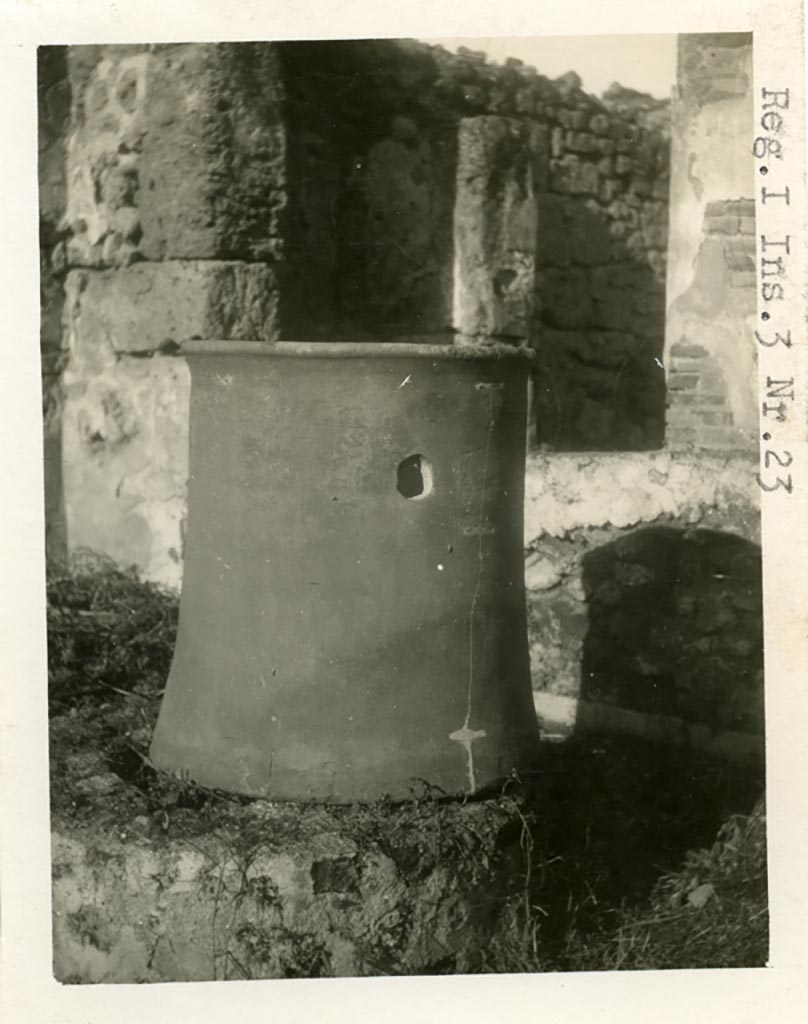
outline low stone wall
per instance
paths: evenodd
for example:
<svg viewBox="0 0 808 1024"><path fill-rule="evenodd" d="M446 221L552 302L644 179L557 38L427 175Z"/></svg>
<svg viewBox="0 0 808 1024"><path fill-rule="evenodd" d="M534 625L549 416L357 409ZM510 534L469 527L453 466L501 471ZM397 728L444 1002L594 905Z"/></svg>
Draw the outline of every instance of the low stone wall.
<svg viewBox="0 0 808 1024"><path fill-rule="evenodd" d="M462 973L481 969L487 945L508 912L523 870L518 805L505 800L470 804L374 805L365 809L253 803L241 809L234 820L186 837L164 838L160 824L140 814L105 835L55 819L52 842L55 975L63 983L127 983L400 974ZM86 792L98 796L99 781L109 780L111 802L124 786L118 776L90 776Z"/></svg>
<svg viewBox="0 0 808 1024"><path fill-rule="evenodd" d="M760 531L754 460L743 456L675 456L664 452L629 456L533 456L528 463L526 507L526 571L533 680L535 692L705 727L714 732L763 733L763 657ZM575 711L590 727L645 732L641 721L538 700L539 712L561 724ZM649 728L659 738L673 738L679 726Z"/></svg>

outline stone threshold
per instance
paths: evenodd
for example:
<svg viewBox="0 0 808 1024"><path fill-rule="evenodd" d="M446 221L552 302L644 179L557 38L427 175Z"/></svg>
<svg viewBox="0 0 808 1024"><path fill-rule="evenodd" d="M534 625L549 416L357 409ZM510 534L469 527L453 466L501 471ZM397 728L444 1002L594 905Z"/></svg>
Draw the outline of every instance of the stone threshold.
<svg viewBox="0 0 808 1024"><path fill-rule="evenodd" d="M599 702L541 692L534 692L534 705L539 722L541 736L544 741L563 741L575 733L591 734L628 735L659 743L679 745L737 762L763 759L765 755L765 741L762 735L734 730L714 731L707 726L688 722L677 716L645 713Z"/></svg>

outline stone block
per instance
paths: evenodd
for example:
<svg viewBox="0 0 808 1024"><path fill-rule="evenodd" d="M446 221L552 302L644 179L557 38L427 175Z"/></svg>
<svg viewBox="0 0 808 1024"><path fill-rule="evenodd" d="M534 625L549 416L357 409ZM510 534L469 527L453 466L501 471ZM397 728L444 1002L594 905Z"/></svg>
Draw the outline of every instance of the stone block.
<svg viewBox="0 0 808 1024"><path fill-rule="evenodd" d="M605 298L594 300L592 319L594 324L599 327L621 331L631 330L634 320L630 305L626 300L625 294L620 291L610 292Z"/></svg>
<svg viewBox="0 0 808 1024"><path fill-rule="evenodd" d="M597 166L593 163L582 163L576 155L568 154L559 160L551 160L550 171L550 186L552 191L574 195L598 195L600 181Z"/></svg>
<svg viewBox="0 0 808 1024"><path fill-rule="evenodd" d="M528 591L544 591L554 587L562 580L562 574L552 560L540 557L536 555L527 560L525 570L525 586Z"/></svg>
<svg viewBox="0 0 808 1024"><path fill-rule="evenodd" d="M663 285L665 280L667 265L667 255L665 252L652 250L647 255L647 262L656 279Z"/></svg>
<svg viewBox="0 0 808 1024"><path fill-rule="evenodd" d="M652 181L647 178L640 177L636 177L631 180L630 190L635 195L645 199L649 198L652 194L652 189L653 185Z"/></svg>
<svg viewBox="0 0 808 1024"><path fill-rule="evenodd" d="M578 204L570 203L568 220L569 242L573 262L583 266L592 266L608 263L612 256L612 237L609 231L608 219L598 207L597 212L584 209Z"/></svg>
<svg viewBox="0 0 808 1024"><path fill-rule="evenodd" d="M683 449L690 449L694 446L696 438L696 429L692 426L678 426L673 422L666 431L666 445L672 451L679 451Z"/></svg>
<svg viewBox="0 0 808 1024"><path fill-rule="evenodd" d="M644 289L638 289L635 293L633 301L633 310L640 315L653 317L658 323L661 329L664 324L664 318L666 306L666 299L664 289L655 286L651 283Z"/></svg>
<svg viewBox="0 0 808 1024"><path fill-rule="evenodd" d="M670 353L673 357L694 358L701 358L707 355L706 349L702 346L680 341L675 343L671 346Z"/></svg>
<svg viewBox="0 0 808 1024"><path fill-rule="evenodd" d="M750 218L754 219L755 215L755 199L741 199L734 201L733 206L734 211L740 218Z"/></svg>
<svg viewBox="0 0 808 1024"><path fill-rule="evenodd" d="M577 328L587 325L591 320L592 307L588 274L582 269L574 268L564 269L548 268L537 274L537 288L542 301L542 321L550 327L565 328Z"/></svg>
<svg viewBox="0 0 808 1024"><path fill-rule="evenodd" d="M143 252L147 259L215 258L261 260L276 258L286 197L285 166L286 153L280 62L275 46L267 43L245 44L193 44L161 47L151 59L143 108L144 122L148 129L140 165L141 190L149 202L142 204Z"/></svg>
<svg viewBox="0 0 808 1024"><path fill-rule="evenodd" d="M753 236L731 237L724 239L723 244L724 257L727 267L732 271L748 271L753 272L755 268L755 242Z"/></svg>
<svg viewBox="0 0 808 1024"><path fill-rule="evenodd" d="M596 114L590 119L589 124L590 131L591 131L597 135L606 136L610 129L610 120L608 116L604 114Z"/></svg>
<svg viewBox="0 0 808 1024"><path fill-rule="evenodd" d="M642 240L646 248L652 249L665 250L667 243L667 229L663 226L648 225L642 229Z"/></svg>
<svg viewBox="0 0 808 1024"><path fill-rule="evenodd" d="M608 177L607 179L601 182L598 197L602 203L607 204L611 203L621 190L620 183Z"/></svg>
<svg viewBox="0 0 808 1024"><path fill-rule="evenodd" d="M591 330L586 332L567 332L569 336L566 345L566 350L579 361L589 366L601 368L611 372L624 365L638 347L637 339L631 333L613 330L604 332ZM608 374L599 373L592 379L596 389L607 390L612 382ZM576 379L584 383L584 379L576 372Z"/></svg>
<svg viewBox="0 0 808 1024"><path fill-rule="evenodd" d="M712 201L707 204L705 210L705 215L710 218L717 217L722 217L732 212L729 201L720 200L718 201Z"/></svg>
<svg viewBox="0 0 808 1024"><path fill-rule="evenodd" d="M54 868L53 901L54 974L60 982L140 983L427 974L481 971L491 943L512 933L513 885L525 872L520 840L531 803L509 793L507 798L448 804L422 797L409 803L334 810L317 805L298 805L292 814L281 804L254 803L238 810L225 806L215 829L192 814L181 834L162 835L148 823L136 826L119 810L114 828L77 827L68 821L57 821L52 844Z"/></svg>
<svg viewBox="0 0 808 1024"><path fill-rule="evenodd" d="M73 266L123 266L138 259L277 259L280 254L281 219L285 204L285 131L281 113L282 93L278 56L272 43L243 44L175 44L152 47L76 47L68 54L76 114L68 152L66 223L69 227L68 256Z"/></svg>
<svg viewBox="0 0 808 1024"><path fill-rule="evenodd" d="M591 277L591 288L594 299L603 301L610 298L615 291L631 290L636 287L637 279L637 270L628 262L616 263L594 268ZM631 301L628 296L623 296L622 300L628 305Z"/></svg>
<svg viewBox="0 0 808 1024"><path fill-rule="evenodd" d="M670 391L691 391L697 388L701 380L701 375L694 373L689 373L671 372L668 378L668 387Z"/></svg>
<svg viewBox="0 0 808 1024"><path fill-rule="evenodd" d="M632 216L632 210L623 200L616 200L611 202L607 209L609 216L616 220L630 220Z"/></svg>
<svg viewBox="0 0 808 1024"><path fill-rule="evenodd" d="M694 389L686 391L678 391L670 395L670 401L669 412L678 407L688 407L703 406L718 407L726 404L726 396L718 392Z"/></svg>
<svg viewBox="0 0 808 1024"><path fill-rule="evenodd" d="M732 214L728 214L723 216L707 216L705 219L705 229L708 235L720 235L731 236L737 234L740 226L738 217Z"/></svg>
<svg viewBox="0 0 808 1024"><path fill-rule="evenodd" d="M583 442L584 446L595 450L606 449L612 446L615 412L609 405L607 400L602 400L589 396L584 396L579 403L575 420L575 428L576 436ZM601 384L595 384L595 389L598 394L602 393L602 375L598 375L601 380Z"/></svg>
<svg viewBox="0 0 808 1024"><path fill-rule="evenodd" d="M728 409L714 408L707 408L700 406L693 409L692 416L700 423L709 426L730 426L733 422L733 418L731 413Z"/></svg>
<svg viewBox="0 0 808 1024"><path fill-rule="evenodd" d="M537 112L538 100L534 88L527 86L517 89L514 102L515 109L518 113L532 117L536 116Z"/></svg>
<svg viewBox="0 0 808 1024"><path fill-rule="evenodd" d="M613 174L614 166L614 160L609 156L603 156L597 163L598 172L607 178Z"/></svg>
<svg viewBox="0 0 808 1024"><path fill-rule="evenodd" d="M677 357L669 358L668 365L669 372L674 373L700 373L704 367L704 363L702 359L692 359Z"/></svg>
<svg viewBox="0 0 808 1024"><path fill-rule="evenodd" d="M130 354L147 353L192 339L211 340L276 340L279 335L278 287L275 270L268 265L221 261L171 261L163 263L138 263L116 270L71 271L67 284L67 318L74 357L85 364L103 362L109 353Z"/></svg>
<svg viewBox="0 0 808 1024"><path fill-rule="evenodd" d="M634 169L634 163L627 155L617 155L615 162L615 173L619 176L629 175ZM618 145L618 152L620 152L620 148Z"/></svg>
<svg viewBox="0 0 808 1024"><path fill-rule="evenodd" d="M569 152L584 154L588 154L599 151L598 142L595 136L585 132L580 132L568 131L565 140L565 147Z"/></svg>
<svg viewBox="0 0 808 1024"><path fill-rule="evenodd" d="M716 451L734 452L748 447L748 442L736 427L730 426L708 426L698 425L696 428L694 444L698 448Z"/></svg>

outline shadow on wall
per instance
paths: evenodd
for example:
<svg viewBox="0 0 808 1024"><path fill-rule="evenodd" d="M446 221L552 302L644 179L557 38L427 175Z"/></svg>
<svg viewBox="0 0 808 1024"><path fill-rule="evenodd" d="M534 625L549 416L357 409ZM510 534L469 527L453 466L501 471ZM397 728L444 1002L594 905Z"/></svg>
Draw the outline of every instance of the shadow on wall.
<svg viewBox="0 0 808 1024"><path fill-rule="evenodd" d="M542 949L555 970L583 969L571 952L584 950L591 966L587 945L614 926L614 907L644 907L660 877L683 868L702 873L699 848L716 850L716 832L730 819L719 839L736 850L740 824L732 815L749 815L762 795L765 779L761 554L759 545L723 530L670 525L642 527L610 537L599 530L581 530L562 538L545 538L528 565L529 616L536 697L547 697L544 732L567 741L541 743L534 781L540 820L533 832L533 855L542 868L533 881L532 904L542 908ZM758 964L744 948L739 954L727 952L726 966ZM751 884L765 886L765 867Z"/></svg>
<svg viewBox="0 0 808 1024"><path fill-rule="evenodd" d="M580 695L583 700L610 704L648 714L671 716L708 728L711 732L738 731L760 735L762 752L764 723L761 552L757 545L734 535L707 529L681 530L649 526L593 550L583 557L583 583L590 621L583 645Z"/></svg>
<svg viewBox="0 0 808 1024"><path fill-rule="evenodd" d="M554 450L653 450L664 444L666 393L663 365L665 294L658 272L648 262L649 244L664 245L665 226L659 224L658 204L652 204L648 215L639 207L618 201L606 206L578 197L547 194L540 198L537 293L540 309L536 331L538 355L536 390L537 441ZM643 199L631 193L628 198L643 204ZM642 218L648 216L651 221L644 227Z"/></svg>

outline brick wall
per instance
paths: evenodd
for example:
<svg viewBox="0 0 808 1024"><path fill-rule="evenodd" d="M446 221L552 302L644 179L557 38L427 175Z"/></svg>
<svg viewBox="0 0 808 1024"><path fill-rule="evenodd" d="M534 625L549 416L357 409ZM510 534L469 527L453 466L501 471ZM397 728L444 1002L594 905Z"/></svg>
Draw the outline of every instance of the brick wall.
<svg viewBox="0 0 808 1024"><path fill-rule="evenodd" d="M672 344L668 354L668 387L670 394L670 407L667 419L667 441L675 447L694 445L704 449L730 450L744 445L734 421L724 366L715 354L694 340L684 338ZM741 199L710 202L705 209L704 228L705 246L699 258L703 263L709 261L710 293L705 295L699 309L703 315L728 303L737 313L755 314L755 225L753 200Z"/></svg>

